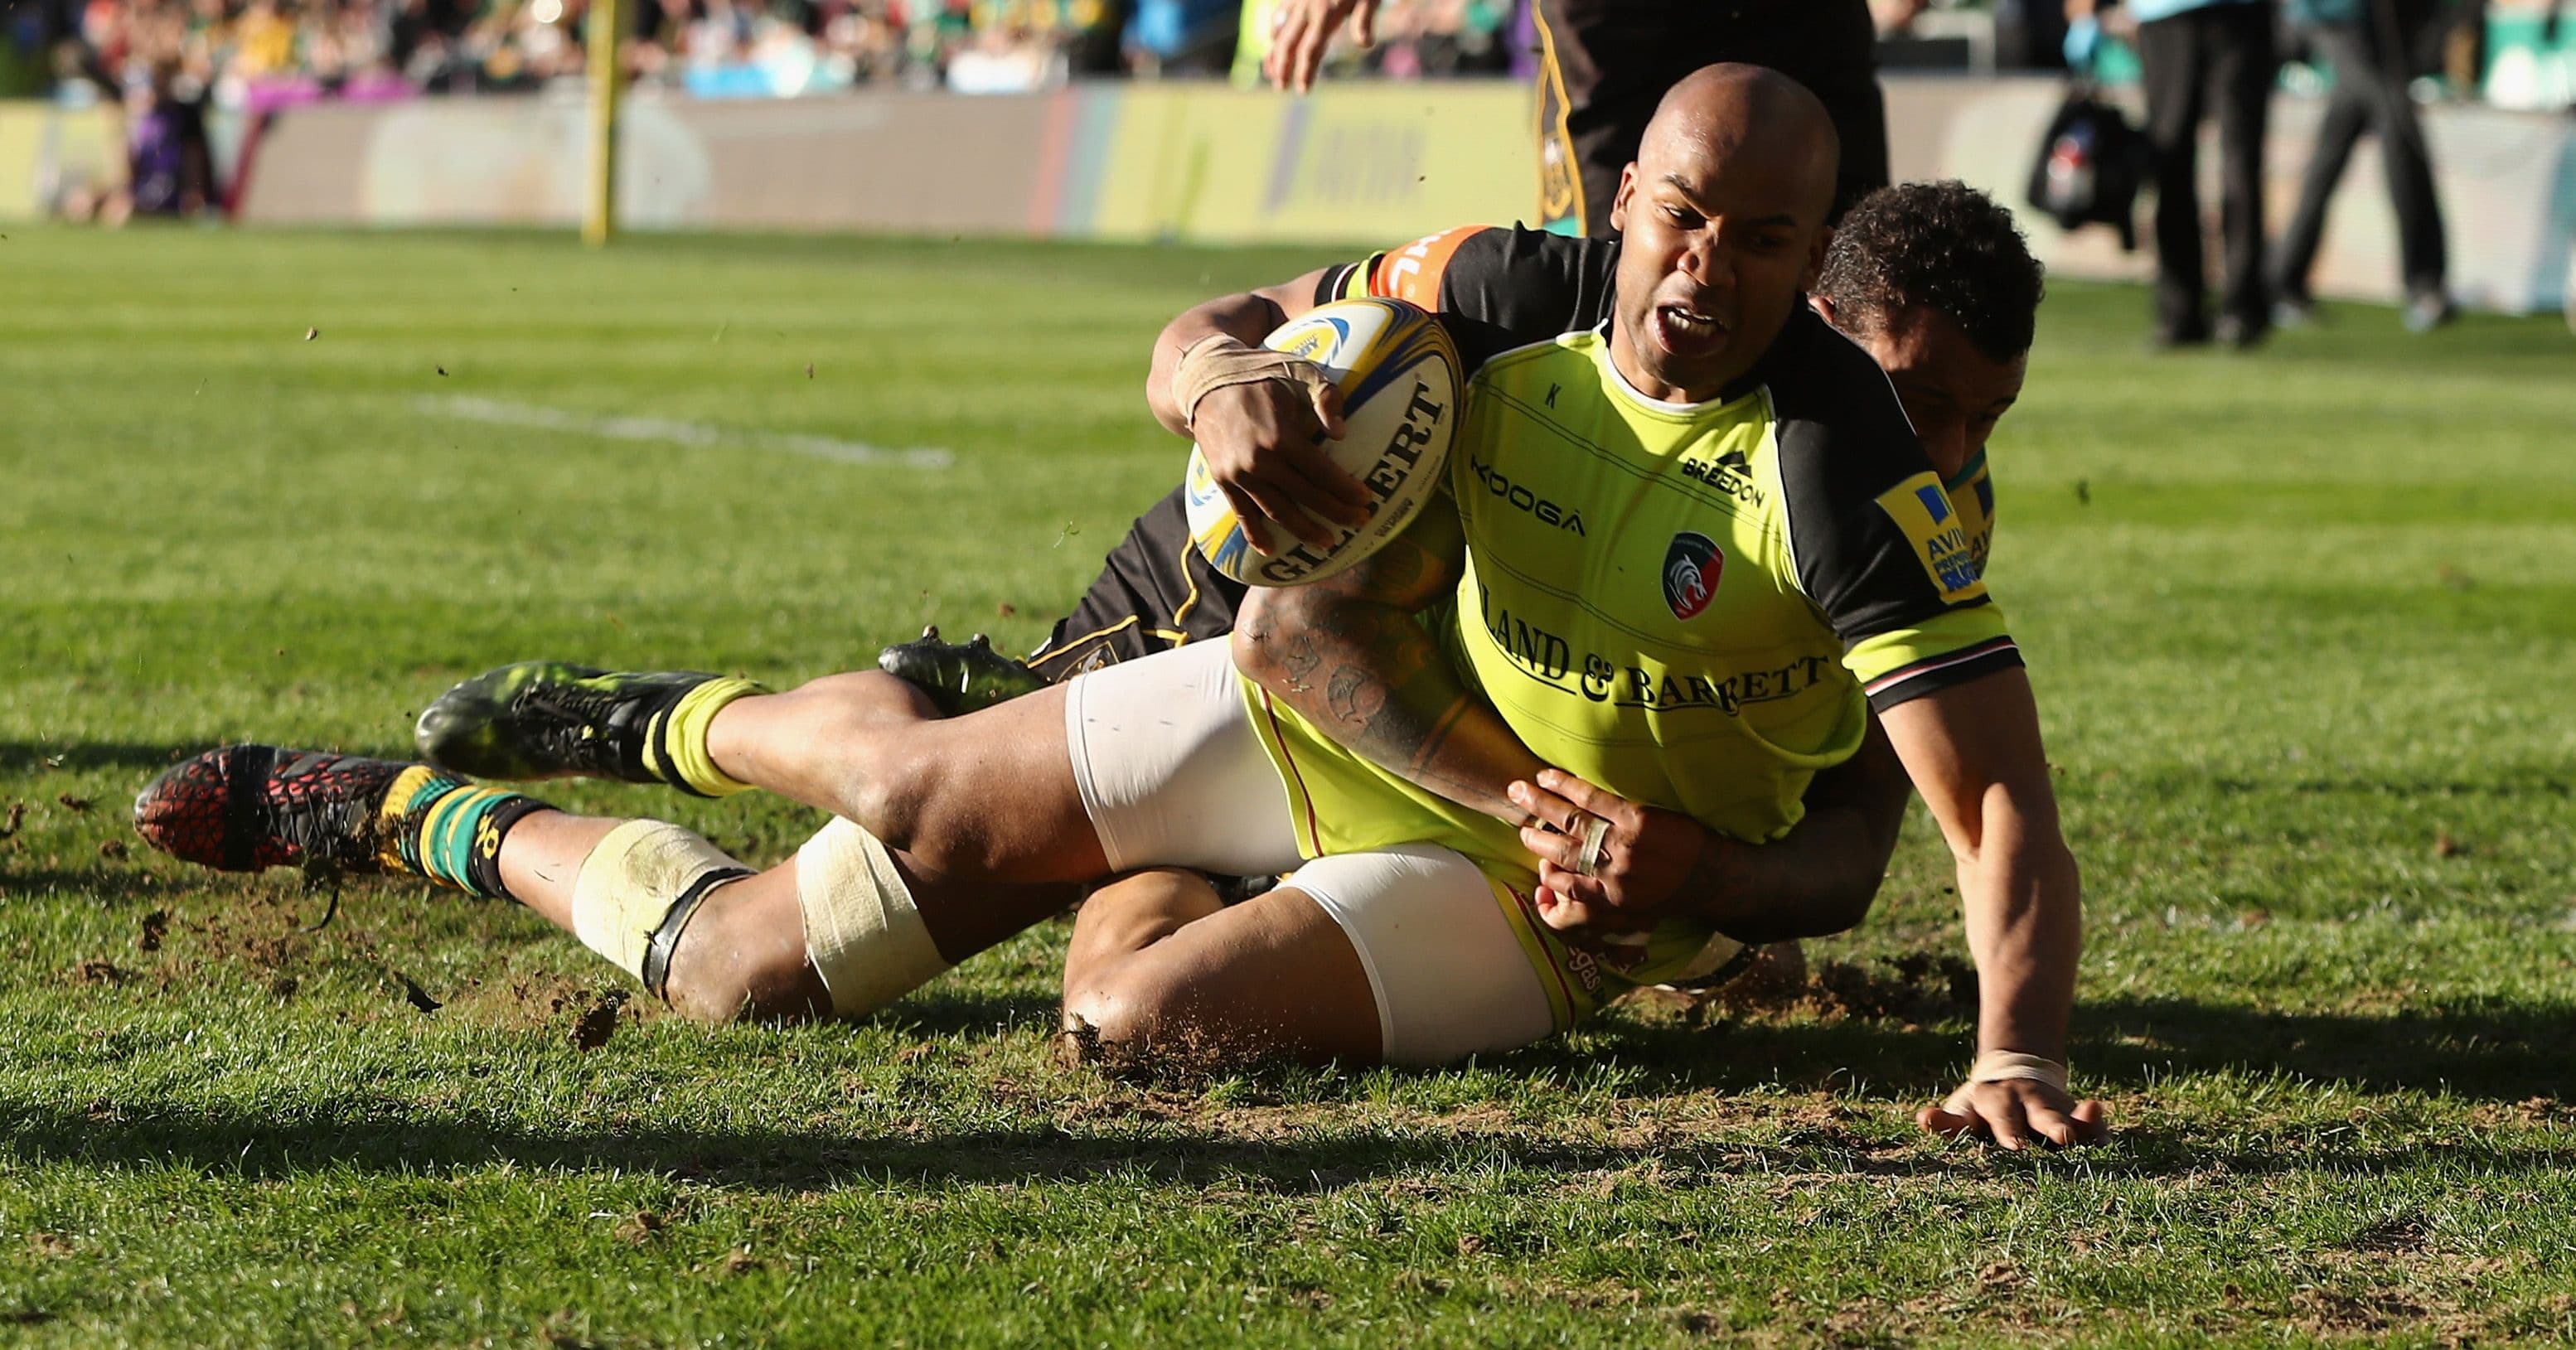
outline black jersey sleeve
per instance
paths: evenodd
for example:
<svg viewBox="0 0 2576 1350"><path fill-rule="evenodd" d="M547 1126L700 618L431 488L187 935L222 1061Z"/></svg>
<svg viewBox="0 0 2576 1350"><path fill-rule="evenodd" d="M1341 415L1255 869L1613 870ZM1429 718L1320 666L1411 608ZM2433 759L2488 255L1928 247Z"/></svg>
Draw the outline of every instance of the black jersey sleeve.
<svg viewBox="0 0 2576 1350"><path fill-rule="evenodd" d="M2022 661L1986 589L1971 539L1918 442L1885 376L1865 352L1802 308L1765 359L1763 376L1772 393L1784 512L1797 582L1845 646L1844 660L1880 710Z"/></svg>
<svg viewBox="0 0 2576 1350"><path fill-rule="evenodd" d="M1619 245L1614 241L1574 238L1518 227L1469 226L1430 235L1405 246L1327 270L1317 288L1316 303L1371 295L1402 299L1438 313L1457 344L1468 374L1498 353L1597 325L1608 315Z"/></svg>

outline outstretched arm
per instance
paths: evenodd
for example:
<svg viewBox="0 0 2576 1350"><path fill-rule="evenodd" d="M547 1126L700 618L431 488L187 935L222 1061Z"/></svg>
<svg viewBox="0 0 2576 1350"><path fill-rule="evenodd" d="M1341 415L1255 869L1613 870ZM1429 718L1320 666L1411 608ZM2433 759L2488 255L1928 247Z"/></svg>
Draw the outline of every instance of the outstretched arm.
<svg viewBox="0 0 2576 1350"><path fill-rule="evenodd" d="M2104 1132L2100 1102L2076 1103L2064 1085L2067 1032L2081 942L2080 883L2077 866L2061 835L2031 689L2023 670L2015 666L1902 703L1881 715L1891 742L1931 810L1954 854L1968 940L1980 977L1978 1059L1969 1081L1940 1106L1921 1113L1922 1124L1939 1132L1989 1134L2006 1148L2023 1148L2036 1136L2062 1145L2097 1138Z"/></svg>

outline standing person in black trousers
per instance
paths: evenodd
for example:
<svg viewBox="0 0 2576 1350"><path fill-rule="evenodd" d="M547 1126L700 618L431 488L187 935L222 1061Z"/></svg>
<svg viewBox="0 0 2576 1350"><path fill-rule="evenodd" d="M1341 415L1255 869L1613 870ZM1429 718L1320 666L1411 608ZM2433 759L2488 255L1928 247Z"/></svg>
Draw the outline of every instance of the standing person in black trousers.
<svg viewBox="0 0 2576 1350"><path fill-rule="evenodd" d="M2289 8L2317 52L2332 66L2334 85L2305 176L2298 206L2281 246L2275 318L2285 326L2302 325L2314 319L2309 279L2324 228L2326 210L2356 142L2366 130L2379 137L2383 168L2399 230L2401 273L2408 300L2403 316L2407 329L2423 333L2453 317L2445 287L2446 251L2443 222L2424 135L2408 89L2409 38L2429 16L2429 5L2417 0L2294 0Z"/></svg>
<svg viewBox="0 0 2576 1350"><path fill-rule="evenodd" d="M1875 28L1868 0L1533 0L1541 42L1539 123L1540 223L1557 234L1615 237L1607 217L1623 168L1637 156L1642 131L1663 95L1686 74L1710 64L1733 62L1765 66L1790 76L1822 100L1841 144L1833 218L1859 197L1890 182L1884 100L1876 78ZM1371 41L1377 0L1279 0L1266 69L1275 85L1302 91L1310 87L1335 30L1346 25L1354 42Z"/></svg>
<svg viewBox="0 0 2576 1350"><path fill-rule="evenodd" d="M2198 345L2214 337L2235 348L2253 347L2268 333L2270 318L2263 255L2262 160L2270 93L2277 73L2272 7L2268 0L2130 0L2148 110L2148 131L2157 159L2155 334L2160 346ZM2222 148L2222 280L2215 329L2207 314L2203 230L2196 174L2200 123L2214 111ZM2092 16L2096 0L2067 0L2070 20Z"/></svg>
<svg viewBox="0 0 2576 1350"><path fill-rule="evenodd" d="M1637 156L1642 129L1665 92L1684 75L1711 62L1739 62L1769 67L1791 77L1822 100L1841 143L1833 218L1864 194L1890 182L1884 100L1876 78L1875 28L1867 0L1533 0L1541 42L1539 137L1542 223L1556 233L1612 237L1607 215L1623 168Z"/></svg>

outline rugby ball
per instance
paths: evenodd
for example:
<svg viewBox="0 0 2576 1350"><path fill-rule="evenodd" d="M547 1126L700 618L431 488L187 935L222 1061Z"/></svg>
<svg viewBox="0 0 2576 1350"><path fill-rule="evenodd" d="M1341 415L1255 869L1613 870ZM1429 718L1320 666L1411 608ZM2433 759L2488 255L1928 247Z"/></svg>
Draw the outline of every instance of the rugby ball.
<svg viewBox="0 0 2576 1350"><path fill-rule="evenodd" d="M1269 335L1263 345L1321 366L1340 392L1345 426L1343 438L1322 442L1333 462L1359 480L1372 495L1368 518L1356 527L1338 527L1336 539L1321 548L1269 530L1281 551L1265 556L1252 549L1241 523L1215 482L1204 455L1194 445L1185 476L1186 517L1195 548L1219 574L1253 586L1292 586L1324 578L1354 565L1400 534L1441 485L1443 461L1455 435L1462 394L1461 365L1454 343L1432 314L1401 300L1370 298L1329 303L1292 320Z"/></svg>

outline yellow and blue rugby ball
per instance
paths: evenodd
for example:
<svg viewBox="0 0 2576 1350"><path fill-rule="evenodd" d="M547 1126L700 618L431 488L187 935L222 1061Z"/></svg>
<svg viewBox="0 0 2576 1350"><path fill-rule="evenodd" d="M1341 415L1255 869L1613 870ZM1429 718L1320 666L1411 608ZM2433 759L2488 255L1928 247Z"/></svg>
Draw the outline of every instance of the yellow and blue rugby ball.
<svg viewBox="0 0 2576 1350"><path fill-rule="evenodd" d="M1266 556L1253 550L1236 515L1214 481L1205 458L1194 445L1184 479L1187 520L1195 547L1218 573L1253 586L1293 586L1327 577L1364 559L1400 533L1441 486L1443 462L1455 435L1462 395L1461 363L1452 339L1431 314L1402 300L1369 298L1328 303L1286 323L1267 337L1263 345L1321 366L1340 391L1346 434L1323 443L1334 463L1357 478L1371 493L1370 515L1357 527L1338 527L1335 541L1321 548L1270 531L1282 551Z"/></svg>

